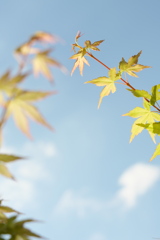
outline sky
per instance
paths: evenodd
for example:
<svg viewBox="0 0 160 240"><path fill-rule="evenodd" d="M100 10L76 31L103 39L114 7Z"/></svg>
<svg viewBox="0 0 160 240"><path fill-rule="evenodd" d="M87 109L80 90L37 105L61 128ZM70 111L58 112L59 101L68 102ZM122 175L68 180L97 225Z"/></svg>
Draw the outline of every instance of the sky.
<svg viewBox="0 0 160 240"><path fill-rule="evenodd" d="M93 54L110 67L117 67L122 57L127 59L142 50L142 54L139 59L139 63L152 67L139 73L139 78L128 77L129 81L135 88L149 90L154 84L159 84L160 50L160 33L159 29L160 19L159 11L160 7L160 0L137 0L133 1L127 0L99 0L98 2L89 0L76 2L72 0L65 1L39 0L30 1L17 0L11 1L7 0L1 2L0 11L0 74L9 69L16 70L16 63L12 53L14 49L24 42L36 31L45 31L58 36L61 40L55 47L53 56L68 69L68 73L64 74L54 67L52 71L55 81L53 86L42 77L29 79L25 87L43 90L56 90L57 94L41 102L39 106L41 111L49 123L54 127L55 131L51 132L39 125L31 123L31 130L34 140L30 141L16 128L12 120L7 123L4 130L4 141L1 148L1 152L16 154L29 157L27 159L9 165L10 170L14 173L16 181L8 180L1 177L0 195L4 199L4 203L24 213L22 217L41 220L41 222L31 224L27 226L34 231L52 240L134 240L160 238L159 222L160 216L159 204L160 196L159 192L160 182L160 157L156 158L153 162L148 162L156 146L145 130L129 144L130 132L133 122L133 118L121 116L137 106L142 106L142 100L132 96L130 92L126 91L124 85L118 85L117 92L103 99L100 109L97 108L101 87L83 83L101 76L107 76L106 69L93 60L88 58L91 67L85 66L83 76L80 76L78 69L70 76L74 61L69 59L72 54L71 49L76 34L79 30L84 34L80 40L82 44L86 40L94 41L105 40L100 47L101 51Z"/></svg>

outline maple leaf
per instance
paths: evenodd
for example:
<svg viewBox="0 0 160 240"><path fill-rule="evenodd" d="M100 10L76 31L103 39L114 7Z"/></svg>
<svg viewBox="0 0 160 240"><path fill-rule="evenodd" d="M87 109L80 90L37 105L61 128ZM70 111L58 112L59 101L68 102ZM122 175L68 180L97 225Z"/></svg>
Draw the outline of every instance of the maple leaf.
<svg viewBox="0 0 160 240"><path fill-rule="evenodd" d="M10 178L14 180L14 177L13 176L5 165L5 163L4 165L1 161L0 164L0 174L8 178Z"/></svg>
<svg viewBox="0 0 160 240"><path fill-rule="evenodd" d="M150 160L151 161L156 157L159 155L160 155L160 142L156 147L156 148Z"/></svg>
<svg viewBox="0 0 160 240"><path fill-rule="evenodd" d="M45 77L51 81L53 81L53 77L49 68L49 66L52 66L60 68L63 70L65 69L61 64L54 59L48 56L51 51L51 49L47 50L41 52L37 54L36 55L32 61L33 67L33 69L35 76L39 75L40 73L45 76Z"/></svg>
<svg viewBox="0 0 160 240"><path fill-rule="evenodd" d="M52 94L54 94L54 92L52 92L26 91L19 90L19 94L18 94L12 99L10 101L7 107L6 112L6 119L7 119L12 115L17 126L25 135L31 139L32 139L31 133L30 132L28 120L29 118L37 122L50 129L50 130L54 130L53 129L45 120L38 110L32 103L43 98L48 96Z"/></svg>
<svg viewBox="0 0 160 240"><path fill-rule="evenodd" d="M99 46L104 40L97 41L93 43L92 44L90 40L86 40L88 41L84 41L86 42L84 43L86 47L86 50L90 50L89 49L96 51L100 51L100 49L96 47Z"/></svg>
<svg viewBox="0 0 160 240"><path fill-rule="evenodd" d="M90 40L86 40L84 43L85 47L81 47L78 43L78 40L82 35L80 31L77 32L79 33L77 33L75 38L75 42L76 43L72 44L72 49L75 53L76 51L75 49L76 47L80 49L77 53L70 57L70 59L76 59L76 62L75 62L71 72L71 76L72 75L76 68L79 67L80 74L83 75L84 63L88 65L89 66L90 66L86 58L84 57L87 53L87 51L91 49L91 50L100 51L97 47L98 46L105 40L103 40L97 41L93 43L92 44Z"/></svg>
<svg viewBox="0 0 160 240"><path fill-rule="evenodd" d="M81 50L76 54L75 54L69 58L72 59L76 59L76 62L75 62L71 72L71 76L72 75L76 68L79 67L80 74L83 75L84 63L88 65L89 67L90 65L87 60L84 56L86 54L86 50L84 49L83 49Z"/></svg>
<svg viewBox="0 0 160 240"><path fill-rule="evenodd" d="M100 95L99 103L98 104L98 108L99 108L101 103L104 96L108 96L110 93L114 93L116 91L116 87L114 82L118 80L121 76L120 77L119 73L116 73L116 68L111 68L108 74L109 74L109 77L101 77L94 79L90 81L84 82L86 83L90 83L94 84L98 86L105 86L101 92Z"/></svg>
<svg viewBox="0 0 160 240"><path fill-rule="evenodd" d="M51 34L46 32L39 31L37 32L32 36L31 37L29 41L34 42L42 42L47 43L45 42L49 43L53 43L57 42L58 38L55 36Z"/></svg>
<svg viewBox="0 0 160 240"><path fill-rule="evenodd" d="M0 174L6 177L14 179L14 178L4 163L7 163L22 159L24 158L22 157L21 157L13 155L4 154L0 154ZM1 213L1 208L0 211ZM7 212L7 209L6 210ZM9 209L8 210L9 212Z"/></svg>
<svg viewBox="0 0 160 240"><path fill-rule="evenodd" d="M20 46L15 50L15 54L17 55L21 55L26 56L26 55L35 54L39 52L39 49L32 47L32 43L34 42L31 41L29 41L25 43Z"/></svg>
<svg viewBox="0 0 160 240"><path fill-rule="evenodd" d="M123 57L119 64L119 68L121 72L121 73L126 72L131 76L136 77L138 77L136 73L134 72L139 72L145 68L150 68L150 66L145 66L140 64L136 64L138 63L138 59L142 52L141 50L138 54L133 56L129 58L128 62L127 63Z"/></svg>
<svg viewBox="0 0 160 240"><path fill-rule="evenodd" d="M134 90L130 89L126 89L131 92L132 92L133 95L137 97L142 97L147 99L151 99L151 95L146 91L144 90L140 90L136 89Z"/></svg>
<svg viewBox="0 0 160 240"><path fill-rule="evenodd" d="M142 127L142 124L150 123L154 123L156 119L156 121L160 121L160 115L157 113L151 111L150 108L150 104L144 100L143 107L144 105L144 108L138 107L135 108L128 113L121 115L124 116L129 116L135 118L139 118L133 123L131 131L130 143L134 138L134 137L141 133L143 131L144 127ZM153 141L155 142L155 134L152 132L148 131Z"/></svg>

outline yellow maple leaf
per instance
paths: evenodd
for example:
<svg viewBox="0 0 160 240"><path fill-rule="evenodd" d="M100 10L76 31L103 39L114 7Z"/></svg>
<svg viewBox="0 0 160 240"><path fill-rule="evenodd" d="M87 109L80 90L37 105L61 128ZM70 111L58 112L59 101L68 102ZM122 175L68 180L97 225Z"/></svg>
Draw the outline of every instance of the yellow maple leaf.
<svg viewBox="0 0 160 240"><path fill-rule="evenodd" d="M39 31L37 32L32 36L31 35L30 41L34 42L38 41L36 42L54 43L58 41L58 38L55 36L51 34L46 32Z"/></svg>
<svg viewBox="0 0 160 240"><path fill-rule="evenodd" d="M69 58L72 59L76 59L76 62L75 62L71 72L71 76L72 75L76 68L79 67L80 74L83 75L84 63L88 65L89 67L90 65L85 57L84 58L85 52L83 48L82 50L81 50L76 54L75 54Z"/></svg>
<svg viewBox="0 0 160 240"><path fill-rule="evenodd" d="M51 130L53 130L52 126L46 122L46 121L35 106L33 105L33 101L34 102L52 94L54 94L54 92L50 92L22 91L19 90L19 94L9 101L9 103L6 110L6 120L12 115L17 126L28 138L32 139L31 133L30 132L28 120L31 119L37 122L50 129Z"/></svg>
<svg viewBox="0 0 160 240"><path fill-rule="evenodd" d="M51 51L49 48L49 50L43 51L37 54L36 55L32 61L33 67L33 69L35 76L39 75L40 73L45 76L45 77L51 81L53 81L53 77L51 72L49 68L51 66L57 67L62 69L60 70L65 70L65 68L58 62L54 59L48 56Z"/></svg>

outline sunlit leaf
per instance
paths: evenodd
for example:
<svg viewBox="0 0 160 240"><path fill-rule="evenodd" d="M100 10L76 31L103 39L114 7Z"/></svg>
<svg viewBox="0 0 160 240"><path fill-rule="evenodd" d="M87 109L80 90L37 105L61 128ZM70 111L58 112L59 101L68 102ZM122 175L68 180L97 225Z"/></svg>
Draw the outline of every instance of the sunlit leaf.
<svg viewBox="0 0 160 240"><path fill-rule="evenodd" d="M127 113L122 116L129 116L135 118L139 118L133 123L131 131L130 143L132 141L135 136L142 132L144 128L141 126L140 125L140 124L153 123L156 121L160 121L160 114L153 112L151 112L149 105L148 103L144 103L147 104L146 108L137 107L132 110L128 113ZM149 131L148 131L153 141L155 142L155 134ZM144 102L146 102L145 100Z"/></svg>
<svg viewBox="0 0 160 240"><path fill-rule="evenodd" d="M156 148L150 160L151 161L159 155L160 155L160 143L159 143Z"/></svg>
<svg viewBox="0 0 160 240"><path fill-rule="evenodd" d="M29 127L28 119L31 119L37 122L50 129L50 130L54 130L53 129L45 120L38 110L32 103L33 102L34 102L50 95L54 93L55 92L49 92L29 91L21 91L12 99L11 99L9 104L6 110L6 119L7 119L12 115L17 126L27 137L32 138Z"/></svg>
<svg viewBox="0 0 160 240"><path fill-rule="evenodd" d="M146 129L150 132L154 134L160 135L160 122L153 122L155 123L141 124L143 123L139 124L138 125Z"/></svg>
<svg viewBox="0 0 160 240"><path fill-rule="evenodd" d="M108 74L110 76L108 77L101 77L94 79L90 81L84 82L86 83L90 83L94 84L98 86L105 86L100 94L100 100L99 98L98 108L99 108L102 101L103 97L107 96L111 93L114 93L116 91L115 80L116 82L119 78L120 80L121 75L120 74L116 72L116 68L111 68Z"/></svg>
<svg viewBox="0 0 160 240"><path fill-rule="evenodd" d="M76 59L76 62L75 62L71 72L71 76L72 75L76 68L79 67L80 74L83 75L84 64L88 64L86 65L90 66L87 60L84 56L86 52L85 52L82 50L81 49L78 53L70 57L70 59Z"/></svg>
<svg viewBox="0 0 160 240"><path fill-rule="evenodd" d="M17 75L13 76L11 74L9 70L7 73L7 74L2 75L0 78L0 92L1 90L0 99L0 103L3 107L5 104L3 93L4 92L8 96L12 96L17 94L18 88L18 84L24 81L24 80L29 74L30 73L21 74L21 73Z"/></svg>
<svg viewBox="0 0 160 240"><path fill-rule="evenodd" d="M90 42L92 41L87 40L87 42L86 40L84 44L86 48L86 50L91 50L89 49L96 51L100 51L100 49L96 47L99 46L104 40L97 41L93 43Z"/></svg>
<svg viewBox="0 0 160 240"><path fill-rule="evenodd" d="M150 68L150 66L145 66L140 64L136 64L138 63L138 59L142 52L141 50L138 54L133 56L129 58L128 62L127 63L123 57L119 64L119 68L121 72L121 73L126 72L130 75L136 77L138 77L136 73L134 72L138 72L146 68Z"/></svg>
<svg viewBox="0 0 160 240"><path fill-rule="evenodd" d="M30 41L35 42L35 41L47 43L53 43L57 42L58 38L55 36L49 33L40 31L38 32L36 32L30 39Z"/></svg>
<svg viewBox="0 0 160 240"><path fill-rule="evenodd" d="M21 96L21 100L26 101L27 101L31 102L40 100L51 95L56 94L56 91L45 92L39 91L23 91L23 94Z"/></svg>
<svg viewBox="0 0 160 240"><path fill-rule="evenodd" d="M38 75L41 73L43 75L48 79L51 81L53 81L53 77L51 72L49 68L50 67L52 66L57 67L63 70L64 68L61 64L54 59L48 56L51 51L52 50L45 50L47 51L43 51L37 54L36 55L32 61L34 74L37 76Z"/></svg>
<svg viewBox="0 0 160 240"><path fill-rule="evenodd" d="M137 97L143 97L149 99L151 99L151 96L147 91L143 90L138 90L126 89L131 92L132 92L133 95Z"/></svg>
<svg viewBox="0 0 160 240"><path fill-rule="evenodd" d="M160 92L158 91L160 88L160 84L153 86L151 90L151 95L152 93L151 98L150 102L152 106L153 105L159 100L160 100Z"/></svg>
<svg viewBox="0 0 160 240"><path fill-rule="evenodd" d="M14 179L13 175L12 175L6 166L1 162L0 163L0 174L8 178Z"/></svg>
<svg viewBox="0 0 160 240"><path fill-rule="evenodd" d="M32 47L32 41L29 41L25 43L20 46L15 50L15 54L20 55L27 56L25 55L36 54L40 51L38 50L40 49Z"/></svg>

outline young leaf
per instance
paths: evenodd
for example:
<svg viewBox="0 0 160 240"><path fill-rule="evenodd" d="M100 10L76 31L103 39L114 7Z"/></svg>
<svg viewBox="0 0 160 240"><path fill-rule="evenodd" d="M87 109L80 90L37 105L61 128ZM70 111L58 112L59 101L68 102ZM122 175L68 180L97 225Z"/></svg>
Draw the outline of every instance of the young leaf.
<svg viewBox="0 0 160 240"><path fill-rule="evenodd" d="M43 75L48 79L51 81L53 81L53 77L49 68L51 66L57 67L63 69L64 69L61 64L54 59L48 56L51 51L50 48L49 50L43 51L37 54L36 55L32 61L34 74L37 76L38 75L41 73Z"/></svg>
<svg viewBox="0 0 160 240"><path fill-rule="evenodd" d="M86 42L84 43L86 47L86 50L91 50L89 49L96 51L100 51L100 49L96 47L99 46L104 40L97 41L93 43L90 42L92 41L86 40L88 41L84 41Z"/></svg>
<svg viewBox="0 0 160 240"><path fill-rule="evenodd" d="M150 160L151 161L159 155L160 155L160 143L159 143L156 148L155 151L152 156Z"/></svg>
<svg viewBox="0 0 160 240"><path fill-rule="evenodd" d="M149 106L148 104L146 108L137 107L132 110L128 113L127 113L122 116L129 116L135 118L139 118L133 123L131 131L130 143L132 141L134 137L142 132L144 128L138 124L154 123L156 119L156 121L160 121L160 115L157 113L151 112ZM156 134L154 134L149 131L149 133L153 141L155 142L154 135Z"/></svg>
<svg viewBox="0 0 160 240"><path fill-rule="evenodd" d="M86 53L85 49L80 50L77 54L75 54L69 58L72 59L76 59L76 62L75 62L71 72L71 76L72 75L76 68L79 67L80 74L83 75L84 64L88 64L86 65L90 66L87 60L84 56Z"/></svg>
<svg viewBox="0 0 160 240"><path fill-rule="evenodd" d="M136 77L138 77L136 73L134 72L138 72L144 69L145 68L150 68L150 66L145 66L140 64L136 64L138 63L138 59L142 52L141 50L138 54L133 56L129 58L128 62L125 61L123 57L119 64L119 68L121 72L121 73L126 72L130 75Z"/></svg>
<svg viewBox="0 0 160 240"><path fill-rule="evenodd" d="M108 74L109 74L109 77L101 77L94 79L90 81L84 82L86 83L90 83L94 84L98 86L105 86L100 94L100 100L99 98L98 108L99 108L102 101L103 97L107 96L111 93L114 93L116 91L116 87L114 82L118 80L121 77L119 73L116 72L116 68L111 68Z"/></svg>
<svg viewBox="0 0 160 240"><path fill-rule="evenodd" d="M133 95L137 97L141 97L146 98L150 100L151 98L151 96L147 91L143 90L138 90L126 89L131 92L132 92Z"/></svg>
<svg viewBox="0 0 160 240"><path fill-rule="evenodd" d="M153 86L151 90L151 95L152 93L150 101L151 105L154 105L159 99L160 101L160 92L158 91L160 88L160 84Z"/></svg>
<svg viewBox="0 0 160 240"><path fill-rule="evenodd" d="M40 42L49 43L53 43L57 42L58 38L57 40L57 37L49 33L40 31L38 32L37 32L30 38L30 42Z"/></svg>
<svg viewBox="0 0 160 240"><path fill-rule="evenodd" d="M39 49L35 48L32 47L32 41L29 41L25 43L18 47L15 51L15 55L19 55L26 56L32 54L37 54L39 51Z"/></svg>

